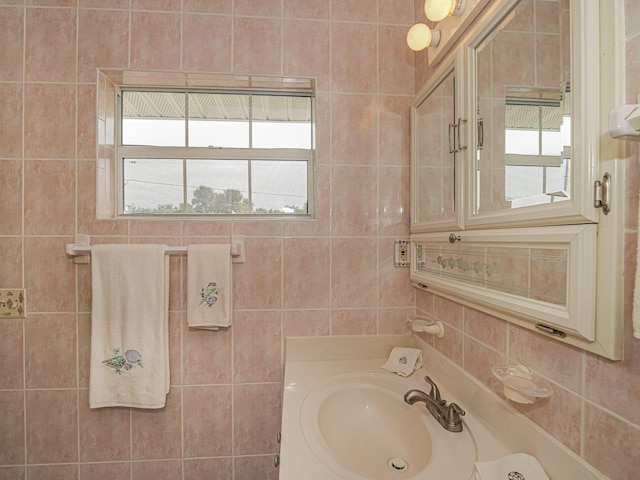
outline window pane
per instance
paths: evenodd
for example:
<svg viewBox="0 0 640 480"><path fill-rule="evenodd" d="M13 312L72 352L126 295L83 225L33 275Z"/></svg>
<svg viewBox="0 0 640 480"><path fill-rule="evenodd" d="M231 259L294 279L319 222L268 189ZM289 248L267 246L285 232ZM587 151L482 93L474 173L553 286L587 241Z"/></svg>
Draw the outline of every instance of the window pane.
<svg viewBox="0 0 640 480"><path fill-rule="evenodd" d="M247 148L249 145L249 121L199 120L189 120L189 145L194 147L231 148Z"/></svg>
<svg viewBox="0 0 640 480"><path fill-rule="evenodd" d="M184 120L160 119L124 119L122 129L123 145L167 146L185 146L185 125Z"/></svg>
<svg viewBox="0 0 640 480"><path fill-rule="evenodd" d="M185 94L178 92L152 92L122 91L122 145L176 146L185 146L186 137L185 122Z"/></svg>
<svg viewBox="0 0 640 480"><path fill-rule="evenodd" d="M539 195L543 193L543 179L544 167L524 166L506 166L505 171L505 196L507 200L516 200Z"/></svg>
<svg viewBox="0 0 640 480"><path fill-rule="evenodd" d="M558 156L558 162L560 162L560 157L563 151L562 139L559 131L555 132L547 132L543 131L541 137L542 141L541 150L542 155L554 156Z"/></svg>
<svg viewBox="0 0 640 480"><path fill-rule="evenodd" d="M547 178L546 193L566 194L568 187L566 173L566 161L564 164L558 167L547 167ZM560 196L555 200L562 200L566 198Z"/></svg>
<svg viewBox="0 0 640 480"><path fill-rule="evenodd" d="M240 160L187 160L187 197L189 204L189 213L230 214L250 213L248 183L248 161Z"/></svg>
<svg viewBox="0 0 640 480"><path fill-rule="evenodd" d="M183 161L178 159L123 159L123 197L124 213L182 213L183 199Z"/></svg>
<svg viewBox="0 0 640 480"><path fill-rule="evenodd" d="M311 111L311 99L307 97L270 95L264 96L253 95L252 100L253 123L252 140L252 147L257 148L303 148L308 149L312 148Z"/></svg>
<svg viewBox="0 0 640 480"><path fill-rule="evenodd" d="M303 161L252 161L252 198L255 213L293 213L304 214L308 213L307 196L307 163Z"/></svg>
<svg viewBox="0 0 640 480"><path fill-rule="evenodd" d="M189 146L198 147L212 147L249 148L249 95L209 93L189 93Z"/></svg>
<svg viewBox="0 0 640 480"><path fill-rule="evenodd" d="M253 148L292 148L311 149L311 123L301 123L274 121L253 122Z"/></svg>
<svg viewBox="0 0 640 480"><path fill-rule="evenodd" d="M533 155L539 155L539 134L538 130L517 130L507 129L505 132L505 153L510 154Z"/></svg>

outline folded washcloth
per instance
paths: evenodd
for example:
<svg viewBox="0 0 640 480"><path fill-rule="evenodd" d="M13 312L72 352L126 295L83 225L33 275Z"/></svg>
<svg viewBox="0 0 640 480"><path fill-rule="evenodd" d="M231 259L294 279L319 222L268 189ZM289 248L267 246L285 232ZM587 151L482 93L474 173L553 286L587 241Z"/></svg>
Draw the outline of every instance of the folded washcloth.
<svg viewBox="0 0 640 480"><path fill-rule="evenodd" d="M91 328L90 379L89 392L90 408L113 407L164 408L169 387L168 311L169 260L165 254L166 245L95 245L92 249L92 305Z"/></svg>
<svg viewBox="0 0 640 480"><path fill-rule="evenodd" d="M521 453L508 455L492 461L482 461L476 462L476 480L549 480L549 478L537 459L530 455Z"/></svg>
<svg viewBox="0 0 640 480"><path fill-rule="evenodd" d="M405 377L411 374L415 369L419 369L422 365L422 349L403 347L394 347L392 350L388 359L382 367L388 371Z"/></svg>
<svg viewBox="0 0 640 480"><path fill-rule="evenodd" d="M191 244L187 250L187 323L189 327L208 330L217 330L222 327L230 327L232 318L232 267L231 246L227 244Z"/></svg>

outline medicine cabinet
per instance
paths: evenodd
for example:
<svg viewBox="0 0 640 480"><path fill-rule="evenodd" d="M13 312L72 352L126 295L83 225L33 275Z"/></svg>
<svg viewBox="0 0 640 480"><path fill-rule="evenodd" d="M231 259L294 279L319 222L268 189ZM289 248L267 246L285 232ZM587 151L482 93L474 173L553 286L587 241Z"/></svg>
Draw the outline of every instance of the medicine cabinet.
<svg viewBox="0 0 640 480"><path fill-rule="evenodd" d="M622 59L615 45L617 15L623 1L497 0L483 10L438 63L426 84L418 93L412 109L412 284L608 358L619 359L621 354L622 294L622 238L624 181L618 145L606 136L607 113L622 97Z"/></svg>
<svg viewBox="0 0 640 480"><path fill-rule="evenodd" d="M425 230L448 229L458 229L462 227L461 211L461 190L457 185L460 174L459 153L454 149L457 99L456 70L454 62L450 62L435 76L427 86L424 95L412 111L413 132L420 132L413 139L413 175L412 179L414 191L412 209L412 230L419 226Z"/></svg>

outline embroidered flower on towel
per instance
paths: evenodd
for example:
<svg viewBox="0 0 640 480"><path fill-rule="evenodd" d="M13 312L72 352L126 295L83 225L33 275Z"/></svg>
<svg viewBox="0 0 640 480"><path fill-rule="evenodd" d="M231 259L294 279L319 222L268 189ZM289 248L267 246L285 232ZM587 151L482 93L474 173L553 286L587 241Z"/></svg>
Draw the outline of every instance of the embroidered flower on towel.
<svg viewBox="0 0 640 480"><path fill-rule="evenodd" d="M107 359L102 362L105 366L115 369L118 375L122 375L122 369L127 370L131 370L136 363L141 368L143 368L142 361L142 356L137 350L127 350L123 355L119 355L121 349L116 347L113 351L113 357Z"/></svg>
<svg viewBox="0 0 640 480"><path fill-rule="evenodd" d="M216 282L210 282L207 287L202 289L200 293L202 299L198 306L203 305L209 308L217 302L218 296L220 293L220 287L217 286Z"/></svg>

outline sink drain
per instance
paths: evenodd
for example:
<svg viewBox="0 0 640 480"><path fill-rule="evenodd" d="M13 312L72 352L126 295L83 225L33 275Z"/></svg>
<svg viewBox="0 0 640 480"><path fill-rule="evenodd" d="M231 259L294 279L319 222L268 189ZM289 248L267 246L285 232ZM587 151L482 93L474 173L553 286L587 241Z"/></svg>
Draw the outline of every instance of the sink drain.
<svg viewBox="0 0 640 480"><path fill-rule="evenodd" d="M408 470L408 465L402 458L396 457L388 460L388 466L393 470L398 472L402 472Z"/></svg>

